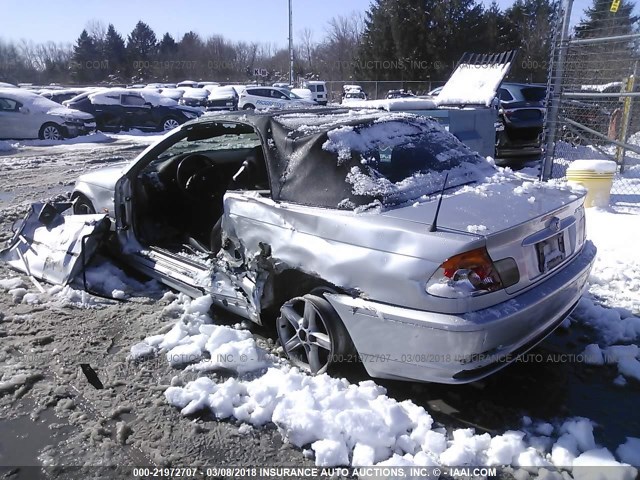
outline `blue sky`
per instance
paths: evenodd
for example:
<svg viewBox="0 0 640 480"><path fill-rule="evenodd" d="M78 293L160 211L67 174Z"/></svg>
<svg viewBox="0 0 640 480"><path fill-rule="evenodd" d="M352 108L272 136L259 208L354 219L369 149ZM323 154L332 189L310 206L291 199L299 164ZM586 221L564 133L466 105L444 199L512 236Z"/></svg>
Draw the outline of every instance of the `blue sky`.
<svg viewBox="0 0 640 480"><path fill-rule="evenodd" d="M140 19L149 24L159 37L167 31L178 39L190 29L206 37L213 34L220 34L229 39L236 40L271 42L281 46L286 46L288 33L287 0L191 0L187 1L171 0L70 0L57 0L44 9L30 6L30 2L23 0L1 0L2 21L0 36L3 40L31 40L37 43L48 41L73 43L90 20L97 19L107 24L112 22L117 30L126 37ZM371 0L293 0L294 10L294 41L303 28L313 29L316 41L323 37L327 21L335 15L347 15L354 11L366 11ZM574 13L581 12L592 0L575 0ZM513 0L497 0L502 9L511 4Z"/></svg>

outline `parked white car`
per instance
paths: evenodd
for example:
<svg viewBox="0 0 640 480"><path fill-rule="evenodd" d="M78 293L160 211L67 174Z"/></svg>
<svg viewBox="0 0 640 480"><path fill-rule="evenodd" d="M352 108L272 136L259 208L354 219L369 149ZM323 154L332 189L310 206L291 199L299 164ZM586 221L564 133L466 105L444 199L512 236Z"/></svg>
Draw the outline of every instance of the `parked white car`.
<svg viewBox="0 0 640 480"><path fill-rule="evenodd" d="M256 87L247 87L240 93L238 105L238 109L284 108L305 108L314 104L285 89L272 87L260 86Z"/></svg>
<svg viewBox="0 0 640 480"><path fill-rule="evenodd" d="M38 139L57 140L74 137L95 131L96 123L93 115L66 107L39 95L19 88L0 89L0 139Z"/></svg>
<svg viewBox="0 0 640 480"><path fill-rule="evenodd" d="M356 103L361 101L366 100L366 95L363 91L359 90L353 90L345 93L342 100L342 105L348 105L356 102Z"/></svg>

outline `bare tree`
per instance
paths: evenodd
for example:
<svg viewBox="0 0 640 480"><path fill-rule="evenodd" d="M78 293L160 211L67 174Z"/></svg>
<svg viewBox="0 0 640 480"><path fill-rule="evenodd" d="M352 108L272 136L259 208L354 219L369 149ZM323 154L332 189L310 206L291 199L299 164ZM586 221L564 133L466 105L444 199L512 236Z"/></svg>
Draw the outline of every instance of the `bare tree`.
<svg viewBox="0 0 640 480"><path fill-rule="evenodd" d="M94 19L87 21L85 28L87 32L93 39L97 44L102 44L106 38L107 32L107 27L103 21L99 19Z"/></svg>
<svg viewBox="0 0 640 480"><path fill-rule="evenodd" d="M300 41L298 42L300 55L299 56L307 65L309 71L314 71L314 52L317 45L314 40L314 35L313 31L309 28L305 28L299 32Z"/></svg>
<svg viewBox="0 0 640 480"><path fill-rule="evenodd" d="M349 78L353 73L355 69L355 59L358 47L364 28L364 18L360 12L353 12L347 16L337 16L330 19L327 27L324 42L317 48L317 57L321 65L322 74L329 79L338 79Z"/></svg>

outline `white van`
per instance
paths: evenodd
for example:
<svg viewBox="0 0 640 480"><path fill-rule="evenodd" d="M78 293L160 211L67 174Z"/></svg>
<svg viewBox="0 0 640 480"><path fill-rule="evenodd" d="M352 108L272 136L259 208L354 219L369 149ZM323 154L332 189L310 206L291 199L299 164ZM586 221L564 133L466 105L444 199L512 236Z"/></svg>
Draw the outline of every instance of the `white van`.
<svg viewBox="0 0 640 480"><path fill-rule="evenodd" d="M328 101L327 89L325 81L305 81L302 86L307 89L311 91L313 100L317 103L321 105L326 105Z"/></svg>

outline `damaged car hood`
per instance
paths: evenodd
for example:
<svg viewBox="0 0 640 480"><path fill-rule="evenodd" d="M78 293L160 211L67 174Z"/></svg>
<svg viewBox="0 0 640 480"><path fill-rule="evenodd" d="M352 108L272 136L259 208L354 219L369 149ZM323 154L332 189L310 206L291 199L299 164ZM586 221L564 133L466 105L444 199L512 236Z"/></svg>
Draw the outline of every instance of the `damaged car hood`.
<svg viewBox="0 0 640 480"><path fill-rule="evenodd" d="M584 195L584 191L574 190L565 185L556 186L536 181L521 181L514 179L503 181L494 177L486 182L462 187L453 192L444 194L437 220L437 226L445 229L477 234L487 236L510 228L546 214L550 214L576 201ZM428 225L433 223L438 203L438 195L434 195L412 205L381 212L382 216Z"/></svg>
<svg viewBox="0 0 640 480"><path fill-rule="evenodd" d="M103 168L80 176L77 182L82 182L113 191L115 190L115 186L117 182L123 174L123 172L127 165L122 165Z"/></svg>

